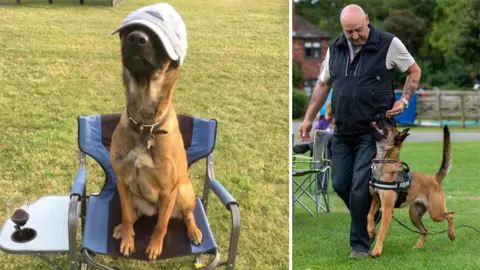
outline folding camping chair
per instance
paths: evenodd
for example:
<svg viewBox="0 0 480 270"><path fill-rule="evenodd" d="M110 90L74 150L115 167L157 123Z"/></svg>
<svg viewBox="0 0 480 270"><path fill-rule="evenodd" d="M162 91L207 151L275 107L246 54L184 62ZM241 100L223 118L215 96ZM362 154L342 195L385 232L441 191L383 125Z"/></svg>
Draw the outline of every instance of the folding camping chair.
<svg viewBox="0 0 480 270"><path fill-rule="evenodd" d="M331 163L330 154L327 148L327 139L328 133L323 130L316 130L314 133L314 140L312 145L308 146L309 143L304 143L299 145L295 145L293 150L292 167L292 181L293 187L292 198L293 204L298 203L308 212L313 216L317 216L321 210L328 212L330 211L330 201L328 184L331 172ZM315 203L315 209L313 212L308 204L311 201ZM308 151L309 155L303 155ZM322 206L322 199L324 204Z"/></svg>
<svg viewBox="0 0 480 270"><path fill-rule="evenodd" d="M19 243L12 240L11 236L15 229L10 218L5 222L0 233L0 249L12 254L26 254L35 255L53 266L58 267L45 255L69 253L69 269L84 269L90 266L100 269L115 269L98 263L94 258L97 254L120 258L119 247L120 241L112 238L114 226L121 223L121 211L119 198L116 186L116 177L109 162L109 151L112 134L120 118L120 114L82 116L78 117L78 143L80 150L80 167L75 178L72 190L70 195L58 195L42 197L28 206L30 217L26 226L37 231L37 236L29 242ZM196 223L203 235L202 243L198 247L188 240L184 222L171 218L165 239L163 251L159 259L187 256L195 256L198 269L210 269L220 266L226 266L226 269L234 269L240 226L238 203L214 176L213 163L213 153L216 137L217 120L206 120L199 118L179 115L180 130L183 136L189 166L200 159L206 158L206 171L202 198L197 196L194 214ZM231 213L232 221L227 261L220 261L220 254L210 228L206 215L208 198L210 189L214 192L223 204ZM156 223L156 218L142 217L135 223L135 252L128 258L147 260L144 252ZM99 163L106 175L104 186L98 194L86 195L86 155L90 156ZM81 217L82 229L81 257L77 253L77 225ZM207 265L202 265L202 254L208 255L211 259Z"/></svg>

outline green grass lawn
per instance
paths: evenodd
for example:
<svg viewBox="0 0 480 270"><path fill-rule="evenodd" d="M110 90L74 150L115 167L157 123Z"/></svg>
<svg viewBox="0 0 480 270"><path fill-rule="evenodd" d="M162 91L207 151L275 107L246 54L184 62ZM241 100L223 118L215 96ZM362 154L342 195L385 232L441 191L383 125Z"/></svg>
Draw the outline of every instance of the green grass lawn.
<svg viewBox="0 0 480 270"><path fill-rule="evenodd" d="M176 0L170 2L182 16L187 27L188 37L187 55L181 70L174 100L177 112L207 118L216 118L219 122L215 152L215 175L240 203L241 232L236 263L238 269L284 269L288 267L289 217L288 197L289 37L289 1L256 1L250 0L198 1ZM122 86L119 38L110 34L131 11L145 5L159 2L145 0L127 1L114 8L100 4L107 1L86 1L84 6L78 5L78 1L56 1L50 6L47 1L24 1L22 5L0 5L0 225L6 218L4 201L12 195L25 195L31 202L45 194L69 194L78 167L77 130L76 116L122 111L124 104L124 91ZM208 217L222 255L222 260L226 258L230 228L230 216L218 199L211 195ZM111 265L125 269L190 269L193 265L193 257L156 263L135 262L128 260L114 260ZM33 257L8 255L0 251L0 269L48 269L48 265ZM102 185L104 175L92 159L88 159L88 192L97 192ZM204 161L190 168L197 194L201 194L204 171ZM68 264L66 257L54 257L64 270Z"/></svg>
<svg viewBox="0 0 480 270"><path fill-rule="evenodd" d="M468 228L460 228L456 230L456 240L451 242L446 233L428 236L422 249L412 249L420 235L409 232L392 219L384 245L383 254L380 258L374 259L368 258L362 261L351 261L347 259L351 251L349 244L349 237L350 215L342 200L332 191L331 196L331 203L332 209L330 213L322 213L317 217L312 217L298 205L295 206L295 216L293 222L293 269L416 269L480 269L480 260L478 256L478 243L480 239L480 234ZM479 178L480 172L478 150L480 146L480 142L453 142L453 167L441 185L447 197L446 204L448 210L455 211L455 226L466 224L480 229L480 209L478 209L480 184ZM402 150L401 159L409 165L412 170L432 174L437 171L441 164L442 142L430 142L428 143L406 143ZM445 230L448 222L434 223L427 213L422 220L429 232ZM396 210L394 215L405 224L414 228L410 221L407 208Z"/></svg>

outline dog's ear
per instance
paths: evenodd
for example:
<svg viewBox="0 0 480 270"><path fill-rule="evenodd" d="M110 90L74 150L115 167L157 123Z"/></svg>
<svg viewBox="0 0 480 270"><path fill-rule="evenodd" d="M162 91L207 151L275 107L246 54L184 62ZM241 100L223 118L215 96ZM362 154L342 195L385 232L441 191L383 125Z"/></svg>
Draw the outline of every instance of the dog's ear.
<svg viewBox="0 0 480 270"><path fill-rule="evenodd" d="M406 138L409 134L408 131L409 133L410 128L406 128L396 135L395 140L395 145L397 146L401 145Z"/></svg>

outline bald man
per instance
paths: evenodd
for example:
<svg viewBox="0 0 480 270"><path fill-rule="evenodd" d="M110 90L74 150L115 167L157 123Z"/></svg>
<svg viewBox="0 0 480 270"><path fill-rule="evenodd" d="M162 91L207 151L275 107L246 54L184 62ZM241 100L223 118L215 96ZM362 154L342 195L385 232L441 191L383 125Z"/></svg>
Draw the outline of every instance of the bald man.
<svg viewBox="0 0 480 270"><path fill-rule="evenodd" d="M299 135L303 141L311 140L310 133L315 116L324 104L331 89L333 89L332 104L336 127L332 141L332 168L333 188L350 210L351 217L350 238L350 244L352 251L350 258L359 259L369 256L370 240L367 231L367 216L371 200L369 189L369 181L371 177L371 163L377 150L374 138L370 130L370 123L378 115L391 118L402 113L417 88L421 75L420 69L401 41L392 35L377 29L369 23L369 19L360 6L356 5L348 5L342 10L340 18L343 32L329 47L325 61L303 122L299 128ZM397 102L393 90L393 75L394 69L408 74L402 96Z"/></svg>

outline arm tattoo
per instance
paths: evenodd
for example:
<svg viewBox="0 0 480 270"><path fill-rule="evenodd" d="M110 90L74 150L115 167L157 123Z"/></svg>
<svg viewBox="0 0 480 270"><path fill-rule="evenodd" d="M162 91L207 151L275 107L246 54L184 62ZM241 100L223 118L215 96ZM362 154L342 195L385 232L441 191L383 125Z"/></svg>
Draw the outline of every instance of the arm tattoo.
<svg viewBox="0 0 480 270"><path fill-rule="evenodd" d="M409 85L406 90L405 93L407 95L410 97L414 94L415 90L415 87L413 85Z"/></svg>
<svg viewBox="0 0 480 270"><path fill-rule="evenodd" d="M310 104L310 105L316 102L316 97L315 92L313 92L311 97Z"/></svg>
<svg viewBox="0 0 480 270"><path fill-rule="evenodd" d="M411 79L407 77L407 80L405 88L403 92L404 95L409 99L412 97L416 90L418 86L419 80L415 79Z"/></svg>

